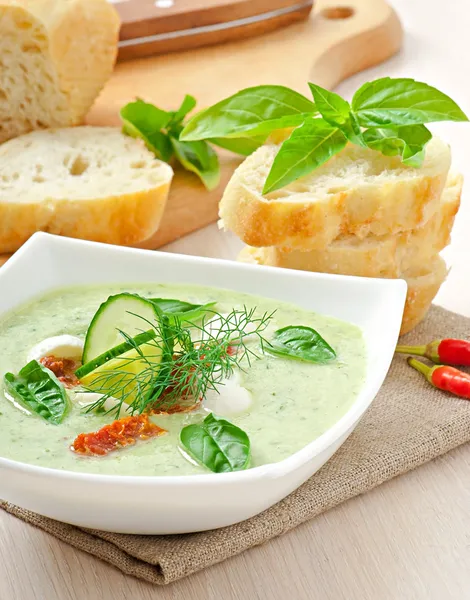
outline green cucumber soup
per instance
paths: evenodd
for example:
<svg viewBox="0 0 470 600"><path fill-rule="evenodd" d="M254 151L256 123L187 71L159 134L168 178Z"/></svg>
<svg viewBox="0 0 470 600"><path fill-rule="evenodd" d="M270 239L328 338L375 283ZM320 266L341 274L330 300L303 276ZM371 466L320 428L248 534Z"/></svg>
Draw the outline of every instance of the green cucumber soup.
<svg viewBox="0 0 470 600"><path fill-rule="evenodd" d="M162 435L138 441L102 456L84 456L73 451L72 445L78 434L97 431L118 417L97 411L87 412L70 397L67 413L59 424L54 424L15 402L6 391L3 381L5 373L18 373L25 366L32 347L46 339L61 335L76 336L84 340L91 321L100 305L113 295L127 292L147 298L171 298L195 304L214 302L217 313L226 314L235 309L255 309L255 314L274 313L263 333L264 339L271 340L275 331L291 326L303 326L314 329L335 351L336 359L318 364L262 351L259 339L255 336L247 341L247 346L258 356L242 363L238 372L238 382L249 394L251 403L240 412L224 417L248 435L251 446L251 455L248 467L254 467L282 460L304 447L326 431L345 414L355 401L365 381L366 361L365 345L360 329L351 324L305 310L293 305L237 292L192 285L142 284L138 285L84 286L56 290L6 315L0 322L0 346L3 350L0 357L0 456L31 464L58 469L101 474L144 475L190 475L210 472L204 466L193 460L181 449L180 434L182 427L201 421L208 412L203 400L196 410L171 414L151 414L150 421L167 431Z"/></svg>

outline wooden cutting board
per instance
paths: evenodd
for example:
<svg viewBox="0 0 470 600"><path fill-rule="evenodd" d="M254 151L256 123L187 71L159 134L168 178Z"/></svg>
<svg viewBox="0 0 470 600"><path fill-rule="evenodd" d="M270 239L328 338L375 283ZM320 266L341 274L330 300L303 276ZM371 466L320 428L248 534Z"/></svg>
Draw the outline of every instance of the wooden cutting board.
<svg viewBox="0 0 470 600"><path fill-rule="evenodd" d="M175 109L187 92L198 98L198 109L203 108L246 87L262 84L283 84L309 96L307 82L312 81L330 89L349 76L384 61L399 50L402 39L401 25L393 9L383 0L317 0L308 19L260 36L227 43L122 62L118 64L113 76L88 116L87 123L94 125L119 125L119 108L137 96L167 109ZM167 207L159 231L139 247L155 249L217 220L217 206L223 191L240 158L228 153L220 152L222 173L221 182L216 190L208 193L195 176L176 167ZM200 5L203 0L187 0L186 4ZM221 0L205 0L207 4L221 3ZM175 6L184 2L175 0ZM227 6L231 0L222 0Z"/></svg>
<svg viewBox="0 0 470 600"><path fill-rule="evenodd" d="M121 19L119 50L119 60L126 60L146 56L183 50L256 36L305 18L309 15L314 0L110 0L116 7Z"/></svg>

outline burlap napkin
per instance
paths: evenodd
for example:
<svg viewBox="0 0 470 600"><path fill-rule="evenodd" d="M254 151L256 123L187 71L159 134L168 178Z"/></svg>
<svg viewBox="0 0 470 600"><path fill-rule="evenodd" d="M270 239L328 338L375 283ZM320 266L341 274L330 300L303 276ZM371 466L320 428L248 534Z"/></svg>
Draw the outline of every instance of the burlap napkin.
<svg viewBox="0 0 470 600"><path fill-rule="evenodd" d="M221 561L283 533L350 498L367 491L387 480L416 467L470 440L470 402L454 398L433 388L417 373L407 366L404 358L398 356L394 360L391 370L377 398L353 434L323 469L283 501L258 516L236 525L222 529L195 534L172 536L134 536L81 529L51 520L6 503L1 506L10 513L48 532L71 545L94 555L112 564L124 572L156 584L169 583ZM427 341L443 337L469 337L470 319L434 307L426 321L405 339L406 343Z"/></svg>

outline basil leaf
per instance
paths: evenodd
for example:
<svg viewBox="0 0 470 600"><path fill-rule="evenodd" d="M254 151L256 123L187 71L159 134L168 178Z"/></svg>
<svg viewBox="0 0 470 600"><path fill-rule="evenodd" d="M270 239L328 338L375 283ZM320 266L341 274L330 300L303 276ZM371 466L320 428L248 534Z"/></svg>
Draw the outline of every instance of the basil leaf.
<svg viewBox="0 0 470 600"><path fill-rule="evenodd" d="M324 120L311 118L298 128L294 130L290 137L282 145L274 160L263 189L263 195L279 189L309 173L327 161L334 155L343 149L347 142L346 137L338 128L331 125Z"/></svg>
<svg viewBox="0 0 470 600"><path fill-rule="evenodd" d="M387 156L391 156L400 155L404 164L409 166L418 167L422 164L424 157L424 149L426 145L432 137L431 132L423 125L412 125L412 126L393 128L395 129L381 128L370 128L363 133L363 137L368 147L378 151Z"/></svg>
<svg viewBox="0 0 470 600"><path fill-rule="evenodd" d="M230 472L247 469L250 458L250 441L247 434L243 430L226 420L217 418L211 412L201 424L194 424L181 428L180 439L182 445L192 458L215 473Z"/></svg>
<svg viewBox="0 0 470 600"><path fill-rule="evenodd" d="M173 155L173 148L170 141L168 136L161 132L155 132L150 136L146 137L142 135L139 136L146 142L148 149L154 152L157 158L165 162L169 162Z"/></svg>
<svg viewBox="0 0 470 600"><path fill-rule="evenodd" d="M20 370L17 376L11 373L6 373L4 377L4 384L6 389L13 397L27 408L49 422L54 424L58 424L63 420L68 408L68 400L64 387L56 377L53 372L46 368L34 359Z"/></svg>
<svg viewBox="0 0 470 600"><path fill-rule="evenodd" d="M367 145L363 137L362 129L354 113L350 111L348 121L341 127L341 131L350 142L365 148Z"/></svg>
<svg viewBox="0 0 470 600"><path fill-rule="evenodd" d="M181 104L179 108L173 115L171 118L171 123L181 123L185 116L194 109L197 103L195 98L190 95L186 95Z"/></svg>
<svg viewBox="0 0 470 600"><path fill-rule="evenodd" d="M448 120L453 121L465 121L469 119L452 99L438 90L424 83L406 78L393 79L386 77L364 84L355 94L352 101L352 107L362 127L386 127L396 125L400 126Z"/></svg>
<svg viewBox="0 0 470 600"><path fill-rule="evenodd" d="M242 136L257 137L263 135L268 135L279 130L295 128L302 124L308 119L317 114L311 112L309 113L300 113L296 115L291 115L279 118L279 119L268 120L260 123L252 128L242 131L242 133L238 132L226 136L229 138L237 138Z"/></svg>
<svg viewBox="0 0 470 600"><path fill-rule="evenodd" d="M212 138L206 141L230 151L244 156L248 156L260 147L265 142L267 135L262 136L231 138Z"/></svg>
<svg viewBox="0 0 470 600"><path fill-rule="evenodd" d="M308 115L317 114L317 110L312 102L300 94L284 86L270 85L264 85L245 89L226 99L202 111L193 117L186 126L181 136L182 140L198 140L225 137L244 137L247 131L250 135L269 134L272 130L300 125Z"/></svg>
<svg viewBox="0 0 470 600"><path fill-rule="evenodd" d="M322 338L318 332L311 328L306 326L288 326L276 331L272 340L269 345L265 344L265 349L272 354L319 364L328 362L336 358L336 353L326 341Z"/></svg>
<svg viewBox="0 0 470 600"><path fill-rule="evenodd" d="M193 304L175 299L159 298L153 298L149 300L157 305L162 312L169 317L177 318L180 320L185 321L198 320L206 312L215 306L216 302L212 302L204 304Z"/></svg>
<svg viewBox="0 0 470 600"><path fill-rule="evenodd" d="M340 128L347 123L349 119L350 109L349 103L336 93L329 91L313 83L308 83L317 108L325 121Z"/></svg>
<svg viewBox="0 0 470 600"><path fill-rule="evenodd" d="M171 119L172 113L159 108L138 98L136 101L129 103L122 108L120 112L121 119L125 122L128 121L144 133L152 133L160 130L167 126Z"/></svg>
<svg viewBox="0 0 470 600"><path fill-rule="evenodd" d="M128 104L121 109L120 114L123 124L123 132L131 137L140 138L144 141L149 150L155 153L157 157L166 162L170 160L173 153L172 147L167 135L159 131L168 125L172 117L172 113L160 109L139 99L136 101Z"/></svg>
<svg viewBox="0 0 470 600"><path fill-rule="evenodd" d="M205 141L183 142L170 135L170 140L174 150L176 157L185 169L194 172L201 180L209 191L214 189L218 186L220 179L220 172L219 163L217 155L214 151Z"/></svg>

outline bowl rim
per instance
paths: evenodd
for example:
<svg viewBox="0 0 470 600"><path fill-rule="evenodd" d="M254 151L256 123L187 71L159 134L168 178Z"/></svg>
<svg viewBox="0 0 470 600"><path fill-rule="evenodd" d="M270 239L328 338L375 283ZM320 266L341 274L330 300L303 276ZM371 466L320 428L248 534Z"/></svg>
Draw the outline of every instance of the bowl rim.
<svg viewBox="0 0 470 600"><path fill-rule="evenodd" d="M374 373L369 385L370 393L366 395L363 388L353 403L344 415L318 437L302 448L280 461L266 464L244 470L225 473L205 473L190 475L123 475L91 473L41 466L0 456L0 467L36 476L42 475L60 480L73 480L90 483L105 483L109 485L127 485L131 483L138 486L183 486L216 485L222 483L235 485L253 480L278 478L301 467L334 444L350 431L369 407L380 389L390 367L394 346L383 350L388 356L385 362L388 366ZM99 251L104 249L110 251L118 250L124 253L150 254L159 255L153 250L130 248L63 237L42 232L37 232L20 248L0 271L0 280L3 269L10 271L23 256L32 252L38 243L47 243L94 247ZM284 277L288 273L291 277L300 272L288 269L239 263L225 259L194 256L174 253L164 253L167 260L185 261L195 264L222 264L227 268L242 270L265 270L272 274L281 273ZM397 279L383 279L310 272L301 272L302 276L307 277L313 281L318 279L337 280L352 280L371 283L371 279L379 286L387 286L397 294L398 308L404 307L407 285L405 280ZM391 329L396 331L396 339L398 339L401 318L401 314L398 310L396 320Z"/></svg>

